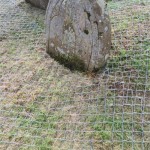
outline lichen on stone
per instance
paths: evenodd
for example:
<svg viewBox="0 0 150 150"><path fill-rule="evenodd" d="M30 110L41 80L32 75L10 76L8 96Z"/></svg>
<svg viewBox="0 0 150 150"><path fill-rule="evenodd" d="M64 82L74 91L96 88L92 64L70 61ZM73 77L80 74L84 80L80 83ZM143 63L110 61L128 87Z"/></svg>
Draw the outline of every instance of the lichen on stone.
<svg viewBox="0 0 150 150"><path fill-rule="evenodd" d="M47 48L47 52L53 56L60 56L58 57L53 57L58 61L66 65L66 61L69 67L69 63L74 69L75 67L90 71L97 70L103 67L106 63L108 58L109 52L111 45L111 30L109 17L105 8L105 4L104 0L77 0L79 1L71 0L51 0L49 5L48 5L46 17L46 26ZM52 48L51 45L53 43L55 48Z"/></svg>

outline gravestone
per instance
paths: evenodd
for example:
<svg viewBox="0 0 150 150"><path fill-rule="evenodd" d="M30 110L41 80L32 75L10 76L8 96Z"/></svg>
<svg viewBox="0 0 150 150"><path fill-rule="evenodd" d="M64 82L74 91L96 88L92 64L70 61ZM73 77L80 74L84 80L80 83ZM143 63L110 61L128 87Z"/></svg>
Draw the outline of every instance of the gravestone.
<svg viewBox="0 0 150 150"><path fill-rule="evenodd" d="M56 60L68 67L72 69L77 69L85 71L97 71L105 66L108 58L111 45L111 29L109 16L106 10L106 6L104 0L50 0L47 8L46 19L46 27L47 49L47 53Z"/></svg>
<svg viewBox="0 0 150 150"><path fill-rule="evenodd" d="M36 7L38 7L42 9L46 9L48 4L49 0L24 0L28 3L30 3Z"/></svg>

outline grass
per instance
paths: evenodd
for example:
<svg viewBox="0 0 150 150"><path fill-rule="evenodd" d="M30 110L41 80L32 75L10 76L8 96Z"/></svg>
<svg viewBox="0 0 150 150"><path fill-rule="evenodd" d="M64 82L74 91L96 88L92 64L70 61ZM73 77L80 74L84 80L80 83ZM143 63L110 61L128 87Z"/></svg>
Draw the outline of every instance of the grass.
<svg viewBox="0 0 150 150"><path fill-rule="evenodd" d="M95 145L97 145L97 147L101 147L102 144L105 143L105 147L103 144L103 148L109 149L110 147L114 147L114 149L121 149L123 146L123 149L132 149L133 143L132 144L133 132L132 132L134 129L134 136L137 141L138 141L142 138L142 134L144 131L140 122L139 121L139 117L142 112L142 108L137 106L141 104L135 103L134 99L130 98L128 98L128 104L130 105L123 105L125 102L124 98L120 98L116 95L115 101L114 98L114 94L109 92L109 94L108 92L110 98L105 100L100 98L97 103L99 107L98 111L95 106L94 108L96 109L89 109L88 115L85 122L89 122L90 127L92 132L86 134L86 136L95 139ZM140 114L133 117L131 114L133 113L133 108L132 104L136 105L134 111L135 114ZM135 144L134 147L136 149L140 149L140 146ZM148 126L144 129L148 131ZM120 142L124 140L127 142ZM102 111L101 112L101 113L98 112ZM95 104L90 104L93 105Z"/></svg>
<svg viewBox="0 0 150 150"><path fill-rule="evenodd" d="M144 6L136 3L127 7L125 3L121 2L109 2L110 13L112 25L112 44L111 57L104 72L100 74L86 74L75 71L71 71L55 61L45 53L44 20L44 11L32 7L22 2L18 2L19 11L15 18L16 8L9 10L10 16L13 15L12 20L9 18L6 28L10 26L13 30L8 30L6 35L0 35L1 54L0 65L0 149L42 150L73 149L97 149L108 150L112 148L116 150L125 149L133 149L140 150L143 146L148 149L149 137L149 101L148 101L150 85L148 82L149 64L149 54L148 25L147 15L149 10L149 5ZM143 117L146 125L142 125ZM11 26L10 22L16 25ZM140 26L140 33L138 32ZM143 139L145 142L142 144Z"/></svg>

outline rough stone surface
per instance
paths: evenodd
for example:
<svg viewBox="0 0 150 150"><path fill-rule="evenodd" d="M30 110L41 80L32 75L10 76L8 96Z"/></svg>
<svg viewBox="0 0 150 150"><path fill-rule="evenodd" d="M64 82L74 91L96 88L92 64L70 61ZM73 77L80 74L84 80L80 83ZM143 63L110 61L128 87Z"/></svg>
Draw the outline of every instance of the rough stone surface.
<svg viewBox="0 0 150 150"><path fill-rule="evenodd" d="M47 52L54 58L68 67L72 69L76 69L92 71L100 70L106 63L109 56L109 52L111 45L111 30L109 17L105 7L105 3L104 0L50 0L47 8L46 21L47 46Z"/></svg>
<svg viewBox="0 0 150 150"><path fill-rule="evenodd" d="M24 0L28 3L30 3L35 6L43 9L46 9L48 4L49 0Z"/></svg>

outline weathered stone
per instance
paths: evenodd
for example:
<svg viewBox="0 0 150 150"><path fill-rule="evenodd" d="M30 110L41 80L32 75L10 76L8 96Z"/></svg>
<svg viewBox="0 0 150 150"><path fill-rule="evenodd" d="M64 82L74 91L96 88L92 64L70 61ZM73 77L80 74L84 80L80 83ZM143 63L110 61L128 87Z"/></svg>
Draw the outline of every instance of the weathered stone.
<svg viewBox="0 0 150 150"><path fill-rule="evenodd" d="M28 3L30 3L35 6L43 9L46 9L48 4L49 0L24 0Z"/></svg>
<svg viewBox="0 0 150 150"><path fill-rule="evenodd" d="M46 21L47 48L47 52L54 58L72 69L88 70L89 71L99 70L104 67L106 63L109 56L109 52L111 45L111 30L109 17L105 7L105 3L104 0L50 0L47 8Z"/></svg>

